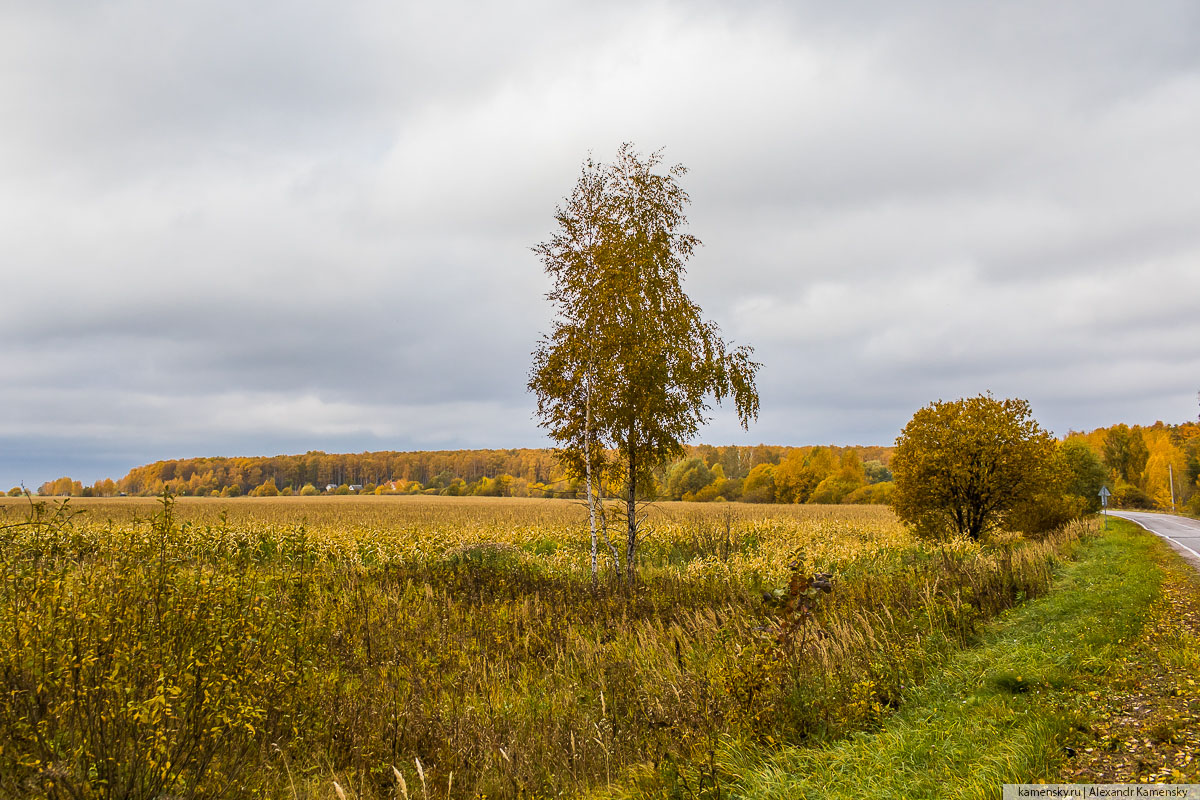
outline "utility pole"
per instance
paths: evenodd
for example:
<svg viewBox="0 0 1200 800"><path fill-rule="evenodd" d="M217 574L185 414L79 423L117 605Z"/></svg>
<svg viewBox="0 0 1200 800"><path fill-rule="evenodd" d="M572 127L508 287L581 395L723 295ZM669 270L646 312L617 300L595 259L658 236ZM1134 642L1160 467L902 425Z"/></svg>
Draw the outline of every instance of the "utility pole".
<svg viewBox="0 0 1200 800"><path fill-rule="evenodd" d="M1169 473L1169 479L1171 502L1172 513L1175 513L1176 508L1175 505L1175 497L1173 481L1173 466L1170 462L1168 465Z"/></svg>

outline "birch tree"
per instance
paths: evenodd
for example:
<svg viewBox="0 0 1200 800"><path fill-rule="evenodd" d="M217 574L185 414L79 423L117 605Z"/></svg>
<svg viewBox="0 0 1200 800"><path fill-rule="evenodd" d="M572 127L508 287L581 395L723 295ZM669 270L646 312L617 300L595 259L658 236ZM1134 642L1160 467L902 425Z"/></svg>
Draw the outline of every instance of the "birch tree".
<svg viewBox="0 0 1200 800"><path fill-rule="evenodd" d="M612 481L622 484L625 525L624 562L627 580L634 581L641 523L637 500L653 485L653 469L683 455L683 445L707 421L710 402L731 399L744 429L757 415L759 404L754 378L760 365L752 360L752 347L726 345L716 324L701 317L701 310L682 289L685 263L701 242L684 230L688 197L679 184L687 169L678 164L660 173L661 151L643 157L625 143L611 165L586 160L573 192L556 211L557 233L535 248L554 284L547 296L556 309L552 332L539 341L527 386L537 397L539 420L558 444L558 457L572 473L585 479L593 527L593 575L595 571L595 515L605 507L593 497L593 487Z"/></svg>

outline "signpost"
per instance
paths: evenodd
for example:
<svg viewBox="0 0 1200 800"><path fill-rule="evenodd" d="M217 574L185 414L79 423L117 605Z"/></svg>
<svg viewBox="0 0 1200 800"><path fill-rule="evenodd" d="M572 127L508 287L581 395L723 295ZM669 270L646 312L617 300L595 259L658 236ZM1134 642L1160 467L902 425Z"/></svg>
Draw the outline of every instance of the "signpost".
<svg viewBox="0 0 1200 800"><path fill-rule="evenodd" d="M1108 498L1111 494L1107 487L1102 486L1099 492L1099 495L1101 499L1104 518L1104 525L1106 531L1107 529L1107 504Z"/></svg>

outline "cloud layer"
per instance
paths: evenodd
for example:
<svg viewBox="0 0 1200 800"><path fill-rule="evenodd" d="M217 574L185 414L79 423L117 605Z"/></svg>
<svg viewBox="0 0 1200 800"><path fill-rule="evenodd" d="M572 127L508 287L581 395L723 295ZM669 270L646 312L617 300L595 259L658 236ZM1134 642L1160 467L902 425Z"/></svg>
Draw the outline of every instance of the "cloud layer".
<svg viewBox="0 0 1200 800"><path fill-rule="evenodd" d="M554 205L569 191L586 154L608 159L625 139L689 166L692 230L706 242L689 266L689 292L730 338L757 346L763 415L746 434L721 410L701 438L712 442L889 443L919 405L985 391L1028 398L1042 423L1055 430L1194 418L1200 379L1200 137L1200 9L1193 3L838 4L537 3L401 6L391 3L49 3L8 11L0 33L0 218L0 375L0 488L69 474L90 481L160 457L305 451L537 445L543 442L524 388L530 352L549 321L545 277L529 248L552 232Z"/></svg>

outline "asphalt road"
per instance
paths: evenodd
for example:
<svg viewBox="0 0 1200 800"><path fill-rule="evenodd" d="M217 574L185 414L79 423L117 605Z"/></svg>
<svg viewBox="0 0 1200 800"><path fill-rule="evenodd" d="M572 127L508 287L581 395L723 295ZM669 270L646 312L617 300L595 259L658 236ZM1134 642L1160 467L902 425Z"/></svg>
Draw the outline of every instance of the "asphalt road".
<svg viewBox="0 0 1200 800"><path fill-rule="evenodd" d="M1193 563L1200 566L1200 520L1158 513L1126 511L1122 510L1108 510L1111 516L1127 519L1164 538Z"/></svg>

